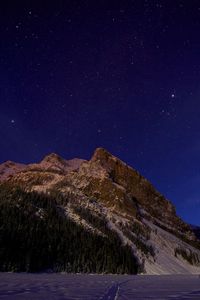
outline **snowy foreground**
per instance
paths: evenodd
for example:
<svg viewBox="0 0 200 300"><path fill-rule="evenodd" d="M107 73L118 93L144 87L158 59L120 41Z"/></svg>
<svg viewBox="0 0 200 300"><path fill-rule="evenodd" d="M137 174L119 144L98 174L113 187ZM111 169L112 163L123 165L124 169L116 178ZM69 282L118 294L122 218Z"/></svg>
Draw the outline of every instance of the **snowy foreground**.
<svg viewBox="0 0 200 300"><path fill-rule="evenodd" d="M69 300L76 299L76 300L80 299L91 300L95 299L108 300L106 299L114 300L125 299L123 300L140 299L200 299L200 277L196 275L176 275L154 276L146 276L92 275L80 275L58 274L28 274L20 273L16 274L12 273L0 273L0 299L29 299L27 300L36 299L38 300L43 299L49 300L54 299L65 299Z"/></svg>

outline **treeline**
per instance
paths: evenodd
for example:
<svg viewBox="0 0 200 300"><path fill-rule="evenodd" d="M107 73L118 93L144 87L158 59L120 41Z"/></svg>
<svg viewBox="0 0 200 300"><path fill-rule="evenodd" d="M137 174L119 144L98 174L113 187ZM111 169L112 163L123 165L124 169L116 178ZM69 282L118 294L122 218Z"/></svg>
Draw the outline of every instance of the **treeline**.
<svg viewBox="0 0 200 300"><path fill-rule="evenodd" d="M17 187L13 187L6 184L0 184L0 271L12 271L17 272L21 271L32 272L51 270L57 272L64 271L68 272L101 273L123 273L134 274L139 271L138 263L129 246L122 246L116 234L111 231L106 231L108 238L99 236L87 231L83 228L66 217L59 202L64 202L63 197L57 196L52 197L34 192L28 193Z"/></svg>

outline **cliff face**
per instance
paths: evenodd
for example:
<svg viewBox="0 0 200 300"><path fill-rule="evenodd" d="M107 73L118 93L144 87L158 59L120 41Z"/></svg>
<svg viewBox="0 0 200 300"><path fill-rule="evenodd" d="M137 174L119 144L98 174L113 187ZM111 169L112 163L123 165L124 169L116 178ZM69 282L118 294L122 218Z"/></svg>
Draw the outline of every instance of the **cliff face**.
<svg viewBox="0 0 200 300"><path fill-rule="evenodd" d="M78 159L69 160L67 161L55 154L48 155L39 163L21 167L17 172L13 171L8 177L2 176L0 178L4 183L6 182L11 186L20 186L26 193L31 192L44 193L53 197L62 196L62 202L60 206L65 211L65 217L79 225L85 230L97 236L104 236L106 239L106 235L97 224L103 220L107 228L116 234L121 244L130 246L132 252L137 259L139 264L143 265L145 272L151 274L188 273L200 272L200 245L191 229L189 225L183 222L177 215L174 207L171 202L167 200L143 177L135 170L102 148L97 148L89 161Z"/></svg>

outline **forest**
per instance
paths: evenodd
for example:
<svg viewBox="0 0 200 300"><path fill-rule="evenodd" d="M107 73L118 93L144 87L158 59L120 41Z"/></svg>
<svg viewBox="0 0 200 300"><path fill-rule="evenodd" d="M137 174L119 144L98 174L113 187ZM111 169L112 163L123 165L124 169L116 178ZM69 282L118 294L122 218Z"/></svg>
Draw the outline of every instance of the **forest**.
<svg viewBox="0 0 200 300"><path fill-rule="evenodd" d="M116 233L108 229L102 221L97 220L97 227L104 228L104 237L88 231L81 226L69 219L64 212L64 204L69 200L60 195L51 196L34 192L27 192L19 187L7 184L0 184L0 271L25 272L42 272L47 271L77 273L102 273L135 274L141 271L141 269L129 246L123 246ZM91 220L94 224L95 219Z"/></svg>

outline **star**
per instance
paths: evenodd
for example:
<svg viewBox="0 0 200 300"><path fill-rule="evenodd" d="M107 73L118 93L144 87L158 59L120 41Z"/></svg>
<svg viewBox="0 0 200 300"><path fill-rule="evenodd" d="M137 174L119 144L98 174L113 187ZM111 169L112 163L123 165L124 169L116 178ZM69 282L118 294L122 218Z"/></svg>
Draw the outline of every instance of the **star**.
<svg viewBox="0 0 200 300"><path fill-rule="evenodd" d="M13 118L11 121L11 124L15 124L15 120Z"/></svg>
<svg viewBox="0 0 200 300"><path fill-rule="evenodd" d="M165 110L163 108L160 113L160 114L164 114L165 112Z"/></svg>
<svg viewBox="0 0 200 300"><path fill-rule="evenodd" d="M175 98L175 94L173 92L171 95L171 98Z"/></svg>

